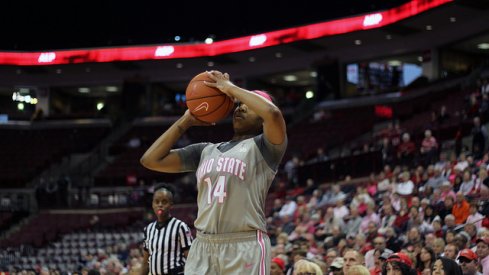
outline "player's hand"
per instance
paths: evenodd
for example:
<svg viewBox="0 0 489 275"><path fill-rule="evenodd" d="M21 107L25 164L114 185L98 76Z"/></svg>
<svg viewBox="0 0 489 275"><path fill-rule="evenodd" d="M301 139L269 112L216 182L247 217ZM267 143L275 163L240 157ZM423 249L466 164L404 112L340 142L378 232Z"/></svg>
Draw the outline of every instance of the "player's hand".
<svg viewBox="0 0 489 275"><path fill-rule="evenodd" d="M222 72L213 70L214 71L208 71L207 74L211 79L215 81L216 82L212 82L204 81L204 83L208 86L213 87L218 89L234 100L234 96L230 94L231 88L235 86L230 80L229 74L228 73L224 73L224 75Z"/></svg>
<svg viewBox="0 0 489 275"><path fill-rule="evenodd" d="M212 126L216 124L214 123L210 123L202 121L196 118L191 114L190 110L187 109L184 114L183 116L184 118L185 124L187 127L198 126Z"/></svg>

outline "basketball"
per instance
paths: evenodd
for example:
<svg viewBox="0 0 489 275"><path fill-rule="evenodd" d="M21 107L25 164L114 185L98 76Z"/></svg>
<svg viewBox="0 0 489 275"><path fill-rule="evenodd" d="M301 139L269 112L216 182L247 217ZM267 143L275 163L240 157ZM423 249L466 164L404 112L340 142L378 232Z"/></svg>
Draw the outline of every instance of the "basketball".
<svg viewBox="0 0 489 275"><path fill-rule="evenodd" d="M223 119L230 113L234 106L233 100L216 88L207 86L204 82L205 81L213 82L213 80L207 76L206 72L202 72L191 79L186 89L186 104L192 115L203 122L213 123Z"/></svg>

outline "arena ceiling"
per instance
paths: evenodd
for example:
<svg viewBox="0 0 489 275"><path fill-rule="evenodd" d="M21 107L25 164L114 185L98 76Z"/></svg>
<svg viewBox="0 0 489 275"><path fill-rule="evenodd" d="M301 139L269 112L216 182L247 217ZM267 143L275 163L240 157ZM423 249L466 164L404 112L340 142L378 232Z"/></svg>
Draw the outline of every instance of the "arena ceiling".
<svg viewBox="0 0 489 275"><path fill-rule="evenodd" d="M367 0L317 1L259 1L255 0L239 1L157 1L153 0L127 1L108 0L104 1L74 1L62 3L51 1L31 1L27 4L23 1L2 1L1 34L0 50L38 51L61 49L156 44L172 42L176 35L181 36L181 42L202 41L209 35L214 35L217 40L227 39L313 23L395 7L410 0Z"/></svg>

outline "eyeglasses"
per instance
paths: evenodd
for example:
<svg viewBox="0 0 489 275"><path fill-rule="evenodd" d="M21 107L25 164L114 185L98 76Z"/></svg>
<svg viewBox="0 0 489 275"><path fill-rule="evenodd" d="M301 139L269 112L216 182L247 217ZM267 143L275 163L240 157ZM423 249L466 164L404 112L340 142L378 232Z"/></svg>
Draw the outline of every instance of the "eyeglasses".
<svg viewBox="0 0 489 275"><path fill-rule="evenodd" d="M458 260L461 264L464 263L469 263L473 261L473 260L462 257L461 256Z"/></svg>

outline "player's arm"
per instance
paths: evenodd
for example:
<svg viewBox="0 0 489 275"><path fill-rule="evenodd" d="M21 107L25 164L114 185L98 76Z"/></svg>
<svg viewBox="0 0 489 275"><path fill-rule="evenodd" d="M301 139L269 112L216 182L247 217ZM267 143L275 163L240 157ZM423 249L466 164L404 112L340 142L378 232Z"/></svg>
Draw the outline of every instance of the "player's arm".
<svg viewBox="0 0 489 275"><path fill-rule="evenodd" d="M143 261L141 266L140 275L148 275L149 271L149 252L147 250L143 250Z"/></svg>
<svg viewBox="0 0 489 275"><path fill-rule="evenodd" d="M175 152L172 148L179 138L184 134L186 130L192 126L201 125L209 125L195 119L188 110L187 110L183 116L181 117L173 124L149 147L140 160L140 163L145 167L149 169L161 172L173 173L182 172L182 162L178 153Z"/></svg>
<svg viewBox="0 0 489 275"><path fill-rule="evenodd" d="M276 105L257 94L237 86L231 82L227 73L223 74L218 71L207 72L210 78L216 81L215 83L204 82L209 86L217 88L232 98L237 100L245 104L263 119L263 129L265 138L271 143L276 145L281 144L286 140L286 123L280 110Z"/></svg>

